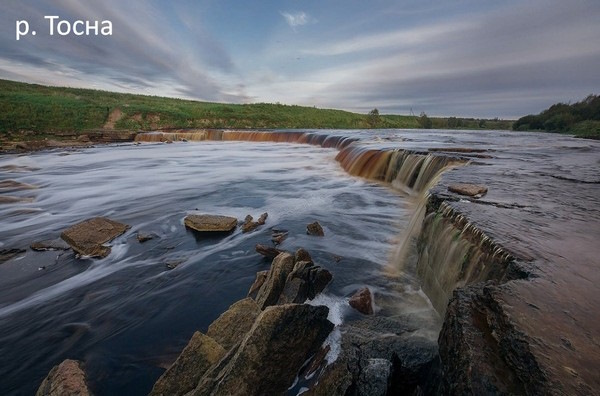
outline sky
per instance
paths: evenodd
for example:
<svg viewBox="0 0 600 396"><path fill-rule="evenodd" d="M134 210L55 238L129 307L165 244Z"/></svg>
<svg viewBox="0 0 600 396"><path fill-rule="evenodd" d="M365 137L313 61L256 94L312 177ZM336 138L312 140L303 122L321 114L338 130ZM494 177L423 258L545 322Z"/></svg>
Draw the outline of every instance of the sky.
<svg viewBox="0 0 600 396"><path fill-rule="evenodd" d="M462 0L448 1L410 0L377 0L373 1L337 0L234 1L226 0L86 0L2 0L0 7L0 78L50 85L78 87L233 103L269 102L341 109L365 113L374 108L389 114L425 113L435 116L444 116L517 118L526 114L537 113L554 103L579 101L590 94L600 94L600 0ZM113 36L50 36L47 16L57 15L62 20L111 20ZM24 36L16 41L16 23L26 19L37 34Z"/></svg>

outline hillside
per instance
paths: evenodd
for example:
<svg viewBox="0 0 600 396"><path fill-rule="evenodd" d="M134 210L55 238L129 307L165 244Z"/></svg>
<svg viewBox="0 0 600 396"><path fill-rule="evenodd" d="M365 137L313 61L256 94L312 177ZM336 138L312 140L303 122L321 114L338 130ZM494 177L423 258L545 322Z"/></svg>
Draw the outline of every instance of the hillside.
<svg viewBox="0 0 600 396"><path fill-rule="evenodd" d="M587 138L600 139L600 96L596 95L590 95L582 101L572 104L557 103L547 109L536 115L528 115L517 120L513 125L513 130L536 130L550 132L570 134Z"/></svg>
<svg viewBox="0 0 600 396"><path fill-rule="evenodd" d="M131 130L145 130L179 128L223 128L246 129L271 128L332 128L339 129L388 128L404 128L411 129L420 127L475 129L510 129L511 121L444 118L431 118L431 125L423 125L421 117L394 115L369 115L337 110L289 105L260 103L256 104L224 104L150 96L117 93L87 89L51 87L4 80L0 80L0 133L26 131L36 132L36 137L55 132L75 132L102 129Z"/></svg>

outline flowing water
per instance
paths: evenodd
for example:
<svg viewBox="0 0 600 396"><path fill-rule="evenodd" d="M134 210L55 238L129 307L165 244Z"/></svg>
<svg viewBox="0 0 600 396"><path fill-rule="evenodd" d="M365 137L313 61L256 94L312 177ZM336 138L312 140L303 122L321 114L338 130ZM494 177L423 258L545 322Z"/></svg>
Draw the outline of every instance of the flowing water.
<svg viewBox="0 0 600 396"><path fill-rule="evenodd" d="M453 288L487 279L502 280L513 259L538 263L564 262L574 269L557 277L592 283L583 290L568 288L573 297L586 302L598 300L597 240L600 236L600 143L547 134L503 132L429 131L385 131L234 132L204 131L138 135L139 144L114 145L80 150L63 150L0 157L0 250L23 248L25 252L5 257L0 265L0 394L32 394L51 367L66 358L83 359L95 394L147 394L155 380L175 358L195 330L206 331L207 326L232 303L244 297L257 271L268 269L270 263L254 252L255 243L269 243L273 229L290 231L281 249L307 248L317 263L332 271L334 279L321 299L336 308L337 320L353 320L354 313L347 308L347 297L365 284L375 291L378 314L412 313L423 319L423 333L435 338L441 322L433 307L442 315ZM36 252L26 249L31 242L57 238L66 227L99 214L131 225L132 229L112 242L112 253L103 260L76 259L72 252ZM255 217L268 211L267 224L253 233L201 238L184 229L183 218L190 213L225 214L242 219L249 213ZM490 189L479 201L448 195L445 185L458 182L485 183ZM426 216L430 188L449 201ZM304 227L317 219L325 228L325 238L306 236ZM142 245L135 239L139 231L156 237ZM423 225L419 249L412 238ZM543 272L564 271L560 266L548 265ZM422 283L434 306L418 285ZM169 271L166 264L179 264Z"/></svg>
<svg viewBox="0 0 600 396"><path fill-rule="evenodd" d="M270 264L253 250L256 243L270 244L272 229L287 229L290 235L279 248L293 250L301 246L310 251L316 262L332 271L334 280L325 293L339 300L366 285L412 310L428 312L432 309L409 277L393 278L382 275L395 235L410 216L400 194L381 185L349 176L334 160L337 150L304 145L225 142L184 143L107 146L82 150L61 150L0 158L3 180L29 184L30 189L18 188L5 194L29 200L0 206L1 249L24 248L36 241L58 238L62 229L92 216L106 216L133 226L127 233L112 242L112 253L103 260L78 259L70 252L36 252L29 250L0 265L0 394L32 394L51 367L66 358L83 359L96 394L146 394L165 366L172 362L195 330L206 331L209 324L231 304L245 296L257 272L268 268ZM265 211L269 214L266 224L253 233L242 234L239 230L226 237L200 238L185 229L182 218L191 213L225 214L242 219L249 213L256 218ZM317 219L325 227L325 238L307 236L304 227ZM156 238L142 244L136 240L137 233L156 234ZM180 263L174 270L167 270L166 263Z"/></svg>

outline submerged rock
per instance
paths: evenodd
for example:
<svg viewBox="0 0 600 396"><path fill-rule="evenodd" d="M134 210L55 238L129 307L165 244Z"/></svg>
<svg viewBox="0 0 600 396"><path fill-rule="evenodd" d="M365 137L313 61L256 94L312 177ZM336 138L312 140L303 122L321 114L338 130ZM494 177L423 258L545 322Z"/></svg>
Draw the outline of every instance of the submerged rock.
<svg viewBox="0 0 600 396"><path fill-rule="evenodd" d="M309 252L303 248L299 248L296 252L294 258L295 262L306 261L311 262L313 261L311 256Z"/></svg>
<svg viewBox="0 0 600 396"><path fill-rule="evenodd" d="M6 262L7 261L21 254L27 252L23 249L15 248L11 249L4 249L0 250L0 263Z"/></svg>
<svg viewBox="0 0 600 396"><path fill-rule="evenodd" d="M227 350L231 349L234 345L241 341L242 339L251 328L255 320L261 311L256 302L251 298L246 298L231 305L228 310L219 316L208 328L207 335L215 340Z"/></svg>
<svg viewBox="0 0 600 396"><path fill-rule="evenodd" d="M356 292L349 300L349 305L358 311L366 315L370 315L373 314L373 310L372 297L369 288L365 287Z"/></svg>
<svg viewBox="0 0 600 396"><path fill-rule="evenodd" d="M90 393L86 383L85 374L81 367L80 362L68 359L58 365L53 367L41 384L36 393L36 396L89 396Z"/></svg>
<svg viewBox="0 0 600 396"><path fill-rule="evenodd" d="M157 236L155 235L157 234L149 233L138 232L136 236L138 242L143 243L153 239Z"/></svg>
<svg viewBox="0 0 600 396"><path fill-rule="evenodd" d="M228 362L216 372L208 373L191 395L273 395L284 394L292 384L297 373L308 357L315 354L334 326L327 320L328 308L324 306L316 306L292 304L269 307L262 312L237 349L224 359Z"/></svg>
<svg viewBox="0 0 600 396"><path fill-rule="evenodd" d="M448 191L467 196L472 196L472 197L484 195L488 190L487 186L472 184L461 183L457 184L453 184L448 187Z"/></svg>
<svg viewBox="0 0 600 396"><path fill-rule="evenodd" d="M202 232L229 232L236 228L237 224L237 219L233 217L216 215L201 214L203 215L188 215L184 220L185 226L195 231Z"/></svg>
<svg viewBox="0 0 600 396"><path fill-rule="evenodd" d="M193 390L197 386L198 382L209 368L220 360L225 354L225 349L213 339L199 332L195 332L187 345L174 363L158 380L150 393L150 396L176 396L183 395Z"/></svg>
<svg viewBox="0 0 600 396"><path fill-rule="evenodd" d="M307 225L307 233L308 235L319 236L324 236L324 231L322 227L319 223L319 222L316 221Z"/></svg>
<svg viewBox="0 0 600 396"><path fill-rule="evenodd" d="M276 246L281 244L288 236L288 232L274 232L272 235L271 240Z"/></svg>
<svg viewBox="0 0 600 396"><path fill-rule="evenodd" d="M32 243L30 246L31 249L35 251L44 251L63 250L67 250L71 248L66 242L61 239L54 239L52 240L48 240L37 242Z"/></svg>
<svg viewBox="0 0 600 396"><path fill-rule="evenodd" d="M103 244L112 240L126 231L130 226L109 219L104 217L96 217L76 224L61 233L61 238L71 246L73 250L81 255L100 258L106 257L111 251L110 247L103 246Z"/></svg>

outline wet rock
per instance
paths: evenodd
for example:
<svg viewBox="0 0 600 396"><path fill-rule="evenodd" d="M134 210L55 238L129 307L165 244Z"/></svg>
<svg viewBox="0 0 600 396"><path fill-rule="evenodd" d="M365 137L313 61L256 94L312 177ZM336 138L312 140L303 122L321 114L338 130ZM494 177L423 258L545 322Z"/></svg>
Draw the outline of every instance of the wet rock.
<svg viewBox="0 0 600 396"><path fill-rule="evenodd" d="M338 359L337 361L326 367L324 371L319 378L319 382L302 395L309 396L320 396L324 395L331 396L343 396L352 395L352 393L348 393L349 388L353 385L353 375L348 369L347 364L342 359Z"/></svg>
<svg viewBox="0 0 600 396"><path fill-rule="evenodd" d="M356 292L349 300L349 305L358 311L366 315L373 315L373 309L372 298L371 293L369 289L365 287Z"/></svg>
<svg viewBox="0 0 600 396"><path fill-rule="evenodd" d="M319 223L319 222L316 221L312 223L307 225L307 233L308 235L319 236L324 236L324 232L322 227Z"/></svg>
<svg viewBox="0 0 600 396"><path fill-rule="evenodd" d="M246 298L231 305L228 310L221 315L208 327L207 335L215 340L227 350L231 349L234 345L241 341L242 339L251 328L261 311L259 307L252 298Z"/></svg>
<svg viewBox="0 0 600 396"><path fill-rule="evenodd" d="M268 258L274 258L276 257L284 251L266 245L260 244L255 245L255 250L260 254Z"/></svg>
<svg viewBox="0 0 600 396"><path fill-rule="evenodd" d="M138 242L143 243L153 239L156 237L156 234L148 233L138 232L136 236Z"/></svg>
<svg viewBox="0 0 600 396"><path fill-rule="evenodd" d="M112 240L126 231L130 226L109 219L104 217L95 217L76 224L61 233L61 238L71 246L75 252L81 255L100 258L106 257L110 253L111 249L102 245Z"/></svg>
<svg viewBox="0 0 600 396"><path fill-rule="evenodd" d="M342 257L338 255L334 255L332 256L335 262L338 263L342 260L343 257Z"/></svg>
<svg viewBox="0 0 600 396"><path fill-rule="evenodd" d="M305 377L309 377L322 367L326 362L325 360L327 355L331 349L331 345L326 345L320 349L312 359L309 366L306 371Z"/></svg>
<svg viewBox="0 0 600 396"><path fill-rule="evenodd" d="M381 396L385 396L388 392L389 383L391 378L392 363L388 359L375 358L367 359L367 364L362 369L359 376L357 389L358 395Z"/></svg>
<svg viewBox="0 0 600 396"><path fill-rule="evenodd" d="M0 189L2 189L6 191L13 191L24 190L37 189L38 187L34 185L24 183L8 179L10 180L4 180L0 181Z"/></svg>
<svg viewBox="0 0 600 396"><path fill-rule="evenodd" d="M11 249L4 249L0 250L0 263L3 263L21 254L27 252L23 249L15 248Z"/></svg>
<svg viewBox="0 0 600 396"><path fill-rule="evenodd" d="M284 394L292 384L297 373L308 357L316 353L334 325L327 320L328 307L290 304L270 307L262 312L235 352L221 369L210 378L205 378L191 395L273 395Z"/></svg>
<svg viewBox="0 0 600 396"><path fill-rule="evenodd" d="M264 225L266 220L268 216L268 213L263 213L258 220L259 221L254 222L252 217L251 215L247 215L241 227L242 228L242 232L246 233L251 231L261 225Z"/></svg>
<svg viewBox="0 0 600 396"><path fill-rule="evenodd" d="M54 239L52 240L48 240L37 242L35 242L30 245L30 248L35 251L47 251L64 250L68 250L71 248L66 242L61 239Z"/></svg>
<svg viewBox="0 0 600 396"><path fill-rule="evenodd" d="M481 196L488 192L487 186L471 184L461 183L459 184L455 184L448 186L448 191L456 193L462 195L475 197L476 196Z"/></svg>
<svg viewBox="0 0 600 396"><path fill-rule="evenodd" d="M453 296L448 305L443 326L439 336L440 356L442 363L444 394L564 394L555 388L555 384L549 381L546 373L542 371L530 349L534 342L512 328L512 318L505 315L492 286L478 284L455 290Z"/></svg>
<svg viewBox="0 0 600 396"><path fill-rule="evenodd" d="M86 383L85 374L81 367L80 362L68 359L58 365L53 367L36 392L36 396L89 396L90 393Z"/></svg>
<svg viewBox="0 0 600 396"><path fill-rule="evenodd" d="M0 204L22 203L30 203L34 201L34 198L30 197L23 197L11 196L4 195L0 196Z"/></svg>
<svg viewBox="0 0 600 396"><path fill-rule="evenodd" d="M331 273L325 269L314 265L309 261L300 261L295 263L293 271L288 276L286 280L285 285L279 298L278 304L292 303L302 303L308 300L314 299L327 285L333 278Z"/></svg>
<svg viewBox="0 0 600 396"><path fill-rule="evenodd" d="M308 251L303 248L299 248L296 252L294 258L295 262L299 262L304 261L312 262L313 261Z"/></svg>
<svg viewBox="0 0 600 396"><path fill-rule="evenodd" d="M180 259L178 260L170 260L165 262L165 265L168 270L172 270L174 269L185 261L184 259Z"/></svg>
<svg viewBox="0 0 600 396"><path fill-rule="evenodd" d="M233 217L217 215L201 214L203 215L188 215L184 220L185 226L193 230L200 232L231 232L237 225L237 219Z"/></svg>
<svg viewBox="0 0 600 396"><path fill-rule="evenodd" d="M294 267L294 260L292 255L286 252L285 252L278 255L273 261L266 280L259 290L256 299L257 303L261 309L265 309L268 306L276 304L284 288L287 277L292 271Z"/></svg>
<svg viewBox="0 0 600 396"><path fill-rule="evenodd" d="M267 277L269 271L267 270L263 270L265 271L260 271L256 273L256 278L250 289L248 293L248 297L255 298L260 288L261 288L265 281Z"/></svg>
<svg viewBox="0 0 600 396"><path fill-rule="evenodd" d="M271 240L276 246L281 244L288 237L288 233L286 232L279 232L277 233L273 233L271 239Z"/></svg>
<svg viewBox="0 0 600 396"><path fill-rule="evenodd" d="M208 369L219 361L225 354L225 349L213 339L199 332L195 332L187 345L174 363L158 380L150 393L151 396L174 396L183 395L193 390L197 385L199 381Z"/></svg>

